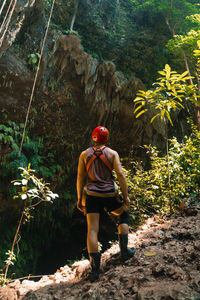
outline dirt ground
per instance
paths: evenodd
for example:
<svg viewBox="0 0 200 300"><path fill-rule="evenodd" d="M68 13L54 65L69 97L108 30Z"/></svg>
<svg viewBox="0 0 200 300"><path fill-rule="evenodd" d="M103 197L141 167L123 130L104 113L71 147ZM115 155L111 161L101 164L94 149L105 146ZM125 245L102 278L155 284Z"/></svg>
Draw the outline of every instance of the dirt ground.
<svg viewBox="0 0 200 300"><path fill-rule="evenodd" d="M136 246L136 253L134 257L122 264L120 260L118 243L112 245L111 248L102 254L102 262L100 278L97 282L91 283L87 280L87 275L89 271L89 260L84 260L77 262L71 267L65 266L60 268L54 275L44 276L37 282L30 280L16 280L8 285L0 288L0 300L74 300L80 299L103 300L115 299L165 300L200 300L200 203L198 203L192 213L185 211L181 213L177 213L170 217L168 216L163 217L155 216L147 220L137 231L129 234L129 246Z"/></svg>

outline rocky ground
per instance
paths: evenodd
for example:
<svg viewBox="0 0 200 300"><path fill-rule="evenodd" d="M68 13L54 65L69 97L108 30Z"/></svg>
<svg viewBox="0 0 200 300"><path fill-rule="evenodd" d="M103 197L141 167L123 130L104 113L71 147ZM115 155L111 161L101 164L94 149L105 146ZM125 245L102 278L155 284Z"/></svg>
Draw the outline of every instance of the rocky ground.
<svg viewBox="0 0 200 300"><path fill-rule="evenodd" d="M135 257L122 264L120 263L119 252L119 247L117 243L114 245L102 255L102 268L99 281L91 284L87 279L87 274L89 270L89 264L88 260L80 261L74 264L71 268L67 266L62 267L54 274L50 276L43 276L39 281L35 282L31 280L16 280L8 285L0 288L0 300L64 300L87 299L101 300L116 299L165 300L196 300L200 299L200 204L193 212L183 211L182 214L178 213L170 217L163 217L155 216L147 220L145 224L134 233L129 234L129 245L137 248Z"/></svg>

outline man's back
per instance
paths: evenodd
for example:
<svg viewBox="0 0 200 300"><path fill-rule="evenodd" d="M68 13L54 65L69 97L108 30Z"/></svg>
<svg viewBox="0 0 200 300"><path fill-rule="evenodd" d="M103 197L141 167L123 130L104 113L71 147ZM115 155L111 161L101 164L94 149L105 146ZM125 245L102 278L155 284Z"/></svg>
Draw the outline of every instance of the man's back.
<svg viewBox="0 0 200 300"><path fill-rule="evenodd" d="M89 190L105 192L114 192L114 182L112 172L113 167L110 158L111 158L113 162L113 158L111 154L111 149L107 147L104 146L100 147L89 147L86 151L87 158L86 159L87 181L87 187Z"/></svg>
<svg viewBox="0 0 200 300"><path fill-rule="evenodd" d="M111 148L106 146L107 151L107 155L108 159L112 165L114 169L114 164L115 160L119 157L117 152L112 149ZM81 156L84 161L85 165L87 164L87 149L81 153ZM101 147L105 145L100 145L102 146L98 146Z"/></svg>

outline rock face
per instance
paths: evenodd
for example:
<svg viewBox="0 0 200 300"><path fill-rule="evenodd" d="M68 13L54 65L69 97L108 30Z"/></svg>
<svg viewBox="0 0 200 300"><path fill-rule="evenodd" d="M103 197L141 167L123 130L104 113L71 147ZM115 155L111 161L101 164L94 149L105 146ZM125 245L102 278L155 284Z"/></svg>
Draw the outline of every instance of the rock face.
<svg viewBox="0 0 200 300"><path fill-rule="evenodd" d="M41 63L32 106L40 116L35 118L35 128L45 127L43 134L50 127L54 126L58 107L64 113L60 121L66 124L66 115L62 108L69 102L74 106L70 114L74 114L75 120L81 114L78 124L82 136L85 131L90 131L96 125L106 125L112 132L114 137L117 133L118 141L111 139L112 146L122 145L121 149L128 146L128 152L134 146L138 146L149 143L157 143L163 135L163 128L158 124L149 124L150 114L139 120L135 119L133 113L133 100L138 90L145 87L140 80L136 78L126 79L124 75L117 71L113 62L105 61L101 62L89 55L82 48L78 36L63 35L50 28ZM37 61L37 54L40 50L46 24L43 4L41 0L33 1L20 1L15 9L12 20L0 50L0 82L1 86L0 93L0 110L5 112L10 120L24 122L32 87L37 63L28 59L31 53ZM49 118L49 127L43 126L47 118L47 110L51 107L54 102L54 111ZM76 121L71 121L70 127L76 126Z"/></svg>
<svg viewBox="0 0 200 300"><path fill-rule="evenodd" d="M167 299L176 300L185 299L199 299L200 295L200 237L199 233L200 219L200 207L198 203L195 209L195 215L191 216L176 214L170 218L166 217L162 218L155 216L147 221L137 232L129 234L129 246L136 246L136 255L127 261L122 265L119 258L119 247L116 243L102 255L102 269L99 281L91 284L87 279L87 275L89 268L89 260L83 260L76 263L70 268L67 266L60 268L54 275L44 276L37 282L26 280L22 281L18 280L0 289L0 300L28 300L39 299L43 300L94 299L136 299L145 300L154 299L158 300Z"/></svg>
<svg viewBox="0 0 200 300"><path fill-rule="evenodd" d="M138 145L144 144L151 140L152 142L155 131L157 137L163 135L163 131L162 127L154 127L149 124L149 120L150 114L141 121L134 118L133 111L133 100L138 90L145 87L140 80L135 78L128 80L120 73L115 70L115 65L111 62L99 62L83 51L79 39L75 36L65 36L63 35L58 38L53 55L47 63L45 73L49 74L44 85L52 81L56 74L57 83L62 82L64 86L58 92L57 97L66 97L67 90L61 96L61 91L65 88L69 90L72 100L81 108L83 113L87 119L88 127L102 124L106 125L111 129L113 133L117 134L118 142L128 145L131 143Z"/></svg>

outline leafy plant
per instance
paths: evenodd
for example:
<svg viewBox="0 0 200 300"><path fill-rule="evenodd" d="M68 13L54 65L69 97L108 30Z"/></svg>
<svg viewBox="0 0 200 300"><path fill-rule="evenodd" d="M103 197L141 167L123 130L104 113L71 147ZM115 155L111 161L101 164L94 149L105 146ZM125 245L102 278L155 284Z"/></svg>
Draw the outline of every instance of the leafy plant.
<svg viewBox="0 0 200 300"><path fill-rule="evenodd" d="M0 124L0 142L4 143L5 144L7 143L11 145L12 149L18 149L17 143L16 142L20 139L22 135L22 131L24 127L24 125L23 123L15 124L17 123L10 121L12 120L8 120L6 124ZM26 134L25 141L26 142L28 142L28 138Z"/></svg>
<svg viewBox="0 0 200 300"><path fill-rule="evenodd" d="M200 79L200 38L197 42L197 49L193 51L194 55L194 56L196 59L196 74L195 74L197 79L198 85L198 89L200 92L200 81L199 83Z"/></svg>
<svg viewBox="0 0 200 300"><path fill-rule="evenodd" d="M188 71L187 71L179 75L176 71L172 71L169 65L166 64L163 70L158 72L162 77L158 78L157 81L153 85L155 90L142 91L141 89L137 94L137 96L134 100L135 104L135 108L134 112L137 118L146 112L151 108L155 109L154 110L155 114L151 119L151 123L158 117L164 123L165 131L166 145L167 161L168 167L167 171L168 175L168 187L170 190L170 168L169 164L168 141L168 121L173 127L173 120L172 122L171 112L174 112L179 109L184 108L183 104L183 100L186 96L185 82L192 77L188 76ZM194 101L193 97L188 98ZM170 202L170 208L171 206L171 200Z"/></svg>
<svg viewBox="0 0 200 300"><path fill-rule="evenodd" d="M36 64L37 64L40 57L40 54L36 52L37 53L32 53L28 55L28 64L34 67L35 70L36 68Z"/></svg>
<svg viewBox="0 0 200 300"><path fill-rule="evenodd" d="M194 102L195 112L195 117L198 130L200 130L200 101L199 103L200 86L199 82L200 72L198 54L199 48L200 30L194 31L196 30L192 30L185 35L176 35L173 40L169 40L167 47L176 58L178 60L183 63L188 72L194 76L189 79L190 85L187 86L187 89L189 89L189 95L193 95L189 99Z"/></svg>
<svg viewBox="0 0 200 300"><path fill-rule="evenodd" d="M183 85L190 77L187 71L182 74L178 74L176 71L172 71L169 65L166 64L164 71L157 71L163 77L159 77L153 86L155 86L154 90L143 91L141 90L137 93L137 97L133 100L136 104L136 108L135 108L134 112L137 118L147 111L150 107L154 108L157 113L152 117L151 122L153 122L155 118L160 117L161 121L164 121L165 125L167 120L168 120L173 127L173 123L170 115L171 111L175 111L174 112L178 109L184 108L182 103L185 96L185 86Z"/></svg>
<svg viewBox="0 0 200 300"><path fill-rule="evenodd" d="M51 247L58 235L62 235L63 239L67 239L71 228L71 219L75 206L75 196L69 182L73 182L74 178L71 174L75 174L76 170L71 168L69 163L75 155L74 151L81 151L75 147L71 141L71 132L69 138L58 138L59 134L53 131L53 139L43 135L47 142L46 145L42 137L36 137L32 135L30 131L26 131L26 135L21 154L19 156L19 147L21 140L23 129L23 124L19 124L11 121L7 121L2 124L0 132L3 135L1 144L2 152L5 154L1 156L0 193L6 204L6 211L1 214L0 222L1 232L0 261L0 269L4 267L3 263L7 258L5 255L7 249L11 249L10 241L12 240L16 230L15 225L20 217L18 217L20 206L17 199L15 202L11 200L13 195L17 194L18 186L9 183L11 179L21 179L18 171L18 167L25 168L29 162L39 178L44 177L46 182L51 182L52 189L56 191L60 197L60 201L55 201L55 204L49 210L47 205L41 205L40 210L33 210L31 214L34 218L27 225L21 228L20 255L16 254L19 248L15 247L15 254L18 255L17 262L14 267L10 266L9 275L14 268L15 276L21 277L28 273L37 273L37 269L40 263L39 261L42 253ZM12 136L12 141L8 141L7 136ZM52 229L49 233L47 229L50 225ZM67 225L63 227L63 223L67 221ZM6 215L9 219L9 224L7 223ZM15 213L10 214L11 208ZM60 122L56 125L60 129ZM38 238L38 231L42 234ZM63 156L64 150L67 156Z"/></svg>
<svg viewBox="0 0 200 300"><path fill-rule="evenodd" d="M79 36L79 35L78 31L72 30L64 30L63 33L67 35L74 35Z"/></svg>
<svg viewBox="0 0 200 300"><path fill-rule="evenodd" d="M23 209L21 215L17 228L13 241L11 250L7 252L8 257L5 262L4 282L6 282L7 278L8 269L10 265L14 264L16 257L14 253L14 248L17 242L18 237L20 229L22 222L30 221L31 217L31 211L38 205L42 202L52 202L59 196L52 192L49 188L47 183L42 179L37 178L34 173L35 171L31 169L29 164L27 168L18 168L22 171L21 174L22 180L16 180L12 181L13 185L20 187L17 194L12 198L14 199L19 198L24 201Z"/></svg>
<svg viewBox="0 0 200 300"><path fill-rule="evenodd" d="M185 137L185 141L183 143L179 143L176 138L170 139L169 154L169 160L171 184L169 190L168 186L168 182L167 169L168 171L167 161L165 156L160 156L156 147L148 146L145 147L150 158L151 167L147 170L143 170L142 163L133 162L133 168L130 170L125 170L128 184L129 193L131 200L131 206L130 213L133 218L140 221L142 219L147 218L150 214L158 212L161 213L169 213L169 208L168 203L171 198L171 205L173 210L178 209L183 198L189 198L199 194L200 190L200 163L199 159L200 147L200 133L193 124L192 127L192 133L190 137Z"/></svg>
<svg viewBox="0 0 200 300"><path fill-rule="evenodd" d="M32 167L45 178L53 179L56 173L61 171L62 167L55 162L55 157L53 153L48 152L46 158L42 153L43 148L42 139L40 138L34 140L29 137L28 134L25 135L24 144L23 143L22 153L19 153L19 146L21 142L22 134L24 123L17 124L9 120L4 124L0 124L0 141L4 146L7 150L6 154L2 158L1 167L2 171L1 177L5 178L18 175L16 173L18 167L24 167L30 162Z"/></svg>
<svg viewBox="0 0 200 300"><path fill-rule="evenodd" d="M193 14L195 14L199 12L198 4L198 1L191 1L193 2L186 0L178 0L174 1L164 0L161 1L157 0L147 0L143 1L135 0L131 0L131 1L136 8L137 11L142 10L149 10L152 12L157 13L162 16L165 20L167 26L172 34L173 35L175 34L175 30L182 33L183 32L189 28L187 27L192 27L194 21L187 18L189 16Z"/></svg>

